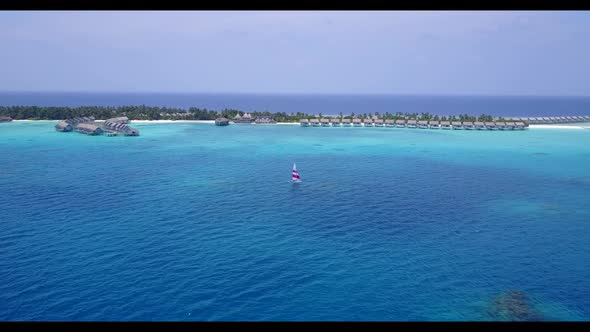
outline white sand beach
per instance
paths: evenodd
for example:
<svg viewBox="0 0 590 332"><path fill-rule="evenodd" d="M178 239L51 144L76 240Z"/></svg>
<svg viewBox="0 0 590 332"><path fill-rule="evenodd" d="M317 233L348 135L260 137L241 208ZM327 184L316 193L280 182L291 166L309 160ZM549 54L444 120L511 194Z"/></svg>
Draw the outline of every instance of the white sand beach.
<svg viewBox="0 0 590 332"><path fill-rule="evenodd" d="M585 129L590 129L590 126L576 125L572 125L542 124L534 124L529 125L529 128L534 129L572 129L576 130Z"/></svg>

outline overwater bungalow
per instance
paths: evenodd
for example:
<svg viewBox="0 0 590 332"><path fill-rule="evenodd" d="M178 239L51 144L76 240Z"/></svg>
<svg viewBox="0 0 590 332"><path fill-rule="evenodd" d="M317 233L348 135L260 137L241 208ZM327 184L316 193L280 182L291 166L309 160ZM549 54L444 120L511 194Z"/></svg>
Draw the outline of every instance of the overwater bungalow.
<svg viewBox="0 0 590 332"><path fill-rule="evenodd" d="M79 123L75 128L76 131L84 134L91 135L99 135L103 133L103 130L98 126L92 124L84 123Z"/></svg>
<svg viewBox="0 0 590 332"><path fill-rule="evenodd" d="M320 121L322 127L329 127L330 125L330 120L326 118L322 118Z"/></svg>
<svg viewBox="0 0 590 332"><path fill-rule="evenodd" d="M514 130L516 126L515 123L515 122L510 121L505 123L505 129L510 130Z"/></svg>
<svg viewBox="0 0 590 332"><path fill-rule="evenodd" d="M480 130L484 130L485 128L485 126L483 122L479 122L479 121L474 123L475 129Z"/></svg>
<svg viewBox="0 0 590 332"><path fill-rule="evenodd" d="M464 129L469 130L474 130L475 128L475 126L473 122L469 121L463 121L463 123L462 124Z"/></svg>
<svg viewBox="0 0 590 332"><path fill-rule="evenodd" d="M341 124L341 122L339 118L333 118L331 121L332 126L335 127L339 127Z"/></svg>
<svg viewBox="0 0 590 332"><path fill-rule="evenodd" d="M346 127L350 127L351 125L351 119L344 118L343 120L342 118L342 125Z"/></svg>
<svg viewBox="0 0 590 332"><path fill-rule="evenodd" d="M484 124L486 129L491 130L497 130L497 128L494 122L485 122Z"/></svg>
<svg viewBox="0 0 590 332"><path fill-rule="evenodd" d="M10 122L14 120L11 117L7 116L0 116L0 122Z"/></svg>
<svg viewBox="0 0 590 332"><path fill-rule="evenodd" d="M464 129L462 123L459 121L452 121L451 123L453 131L454 130L460 130Z"/></svg>
<svg viewBox="0 0 590 332"><path fill-rule="evenodd" d="M542 119L543 123L549 123L552 121L547 117L543 117Z"/></svg>
<svg viewBox="0 0 590 332"><path fill-rule="evenodd" d="M386 119L384 123L386 127L394 127L395 125L395 121L391 119L388 119L387 121Z"/></svg>
<svg viewBox="0 0 590 332"><path fill-rule="evenodd" d="M307 119L301 119L300 121L300 125L303 127L308 127L309 125L309 120Z"/></svg>
<svg viewBox="0 0 590 332"><path fill-rule="evenodd" d="M421 121L418 121L417 126L418 124L418 128L422 129L426 129L430 128L428 126L428 121L423 120L419 120Z"/></svg>
<svg viewBox="0 0 590 332"><path fill-rule="evenodd" d="M309 121L310 123L313 127L317 127L321 126L320 121L319 123L319 119L315 118L314 119L310 119Z"/></svg>
<svg viewBox="0 0 590 332"><path fill-rule="evenodd" d="M368 118L364 118L366 119L363 119L363 123L365 127L371 127L373 126L373 122L372 119Z"/></svg>
<svg viewBox="0 0 590 332"><path fill-rule="evenodd" d="M448 130L452 129L451 124L451 122L449 121L441 121L440 124L442 129L444 130Z"/></svg>
<svg viewBox="0 0 590 332"><path fill-rule="evenodd" d="M65 132L70 132L73 130L73 126L65 121L60 121L59 123L55 125L55 127L56 131Z"/></svg>
<svg viewBox="0 0 590 332"><path fill-rule="evenodd" d="M383 122L385 122L381 119L375 119L374 122L375 127L383 127Z"/></svg>
<svg viewBox="0 0 590 332"><path fill-rule="evenodd" d="M220 117L215 120L215 125L218 126L225 126L229 125L229 121L228 119L224 117Z"/></svg>
<svg viewBox="0 0 590 332"><path fill-rule="evenodd" d="M357 118L354 118L352 122L353 122L353 126L356 127L361 127L362 125L361 119Z"/></svg>
<svg viewBox="0 0 590 332"><path fill-rule="evenodd" d="M398 128L404 128L406 125L406 120L403 120L399 119L395 121L395 126Z"/></svg>
<svg viewBox="0 0 590 332"><path fill-rule="evenodd" d="M430 128L433 129L440 129L440 121L438 120L430 120L429 123Z"/></svg>
<svg viewBox="0 0 590 332"><path fill-rule="evenodd" d="M417 121L415 120L407 120L406 127L409 128L417 128Z"/></svg>
<svg viewBox="0 0 590 332"><path fill-rule="evenodd" d="M506 124L507 123L499 121L501 122L495 122L495 127L496 125L497 129L502 130L506 130L507 128Z"/></svg>
<svg viewBox="0 0 590 332"><path fill-rule="evenodd" d="M524 130L526 126L526 124L522 122L515 122L515 129Z"/></svg>

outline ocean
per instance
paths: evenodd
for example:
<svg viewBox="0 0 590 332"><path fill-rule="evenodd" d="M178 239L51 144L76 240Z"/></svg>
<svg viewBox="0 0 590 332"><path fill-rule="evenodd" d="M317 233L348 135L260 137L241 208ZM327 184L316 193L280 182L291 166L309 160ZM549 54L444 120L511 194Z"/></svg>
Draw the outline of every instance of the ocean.
<svg viewBox="0 0 590 332"><path fill-rule="evenodd" d="M389 128L307 128L285 125L232 125L225 127L199 123L134 123L140 137L107 137L55 132L52 121L0 123L0 320L5 321L262 321L372 321L496 321L494 300L506 292L519 291L529 297L529 308L545 320L574 321L590 319L590 173L590 130L532 128L525 131L456 131ZM297 185L290 184L292 166L295 161L303 182Z"/></svg>
<svg viewBox="0 0 590 332"><path fill-rule="evenodd" d="M483 114L498 116L547 116L590 115L590 97L531 97L489 96L411 96L389 95L323 95L281 94L234 94L176 93L64 93L0 92L0 106L25 105L48 106L106 106L139 105L186 108L193 107L221 110L225 108L232 108L248 112L261 111L293 113L302 112L310 114L336 115L341 112L346 115L353 113L358 114L378 112L382 114L386 112L428 113L442 115L468 114L477 116Z"/></svg>

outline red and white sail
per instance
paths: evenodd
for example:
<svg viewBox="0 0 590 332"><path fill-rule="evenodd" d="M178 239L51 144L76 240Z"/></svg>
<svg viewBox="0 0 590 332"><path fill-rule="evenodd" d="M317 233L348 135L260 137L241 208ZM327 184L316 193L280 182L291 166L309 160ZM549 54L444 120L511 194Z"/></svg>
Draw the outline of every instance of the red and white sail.
<svg viewBox="0 0 590 332"><path fill-rule="evenodd" d="M295 182L301 182L301 180L298 172L296 168L296 167L295 163L293 166L292 177L292 181Z"/></svg>

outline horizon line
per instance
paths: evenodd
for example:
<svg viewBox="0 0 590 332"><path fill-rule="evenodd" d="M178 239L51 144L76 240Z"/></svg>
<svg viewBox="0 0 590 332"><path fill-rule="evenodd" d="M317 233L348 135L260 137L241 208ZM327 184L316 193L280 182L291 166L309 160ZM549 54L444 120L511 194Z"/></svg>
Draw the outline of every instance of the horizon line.
<svg viewBox="0 0 590 332"><path fill-rule="evenodd" d="M552 95L522 94L453 94L421 93L356 93L341 92L335 93L313 92L217 92L195 91L102 91L65 90L64 90L0 90L0 94L16 93L17 94L75 94L134 94L185 95L264 95L287 96L387 96L410 97L520 97L561 98L565 97L570 98L590 98L590 95L576 95L572 94Z"/></svg>

